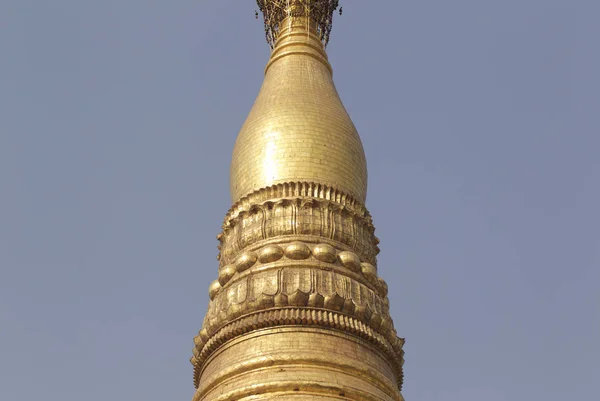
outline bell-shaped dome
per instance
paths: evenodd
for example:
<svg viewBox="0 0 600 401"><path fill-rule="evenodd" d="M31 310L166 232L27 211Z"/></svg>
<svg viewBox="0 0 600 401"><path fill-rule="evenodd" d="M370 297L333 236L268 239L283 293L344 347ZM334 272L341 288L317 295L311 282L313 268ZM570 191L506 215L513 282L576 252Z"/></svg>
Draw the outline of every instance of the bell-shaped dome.
<svg viewBox="0 0 600 401"><path fill-rule="evenodd" d="M233 203L255 191L274 185L289 182L309 182L325 185L346 193L362 203L366 201L367 173L365 154L358 133L339 97L332 79L332 71L314 21L306 18L290 17L281 22L276 44L266 69L264 82L252 109L239 134L234 148L230 174L230 189Z"/></svg>

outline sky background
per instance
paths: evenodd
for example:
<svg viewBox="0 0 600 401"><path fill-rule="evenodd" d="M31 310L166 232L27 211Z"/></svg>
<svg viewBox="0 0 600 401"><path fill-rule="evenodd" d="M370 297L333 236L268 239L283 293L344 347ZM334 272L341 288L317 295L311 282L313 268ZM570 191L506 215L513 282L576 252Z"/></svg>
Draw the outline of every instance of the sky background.
<svg viewBox="0 0 600 401"><path fill-rule="evenodd" d="M369 165L369 206L382 244L378 270L389 284L392 315L400 335L407 338L404 393L408 401L592 400L597 397L600 374L600 99L599 2L595 0L432 0L374 1L342 0L344 16L336 17L329 52L337 88L362 137ZM255 2L249 0L1 0L0 5L0 399L4 401L105 401L189 401L193 395L191 350L207 306L207 287L217 274L217 234L230 203L228 183L229 164L235 138L259 90L269 53L261 22L254 19Z"/></svg>

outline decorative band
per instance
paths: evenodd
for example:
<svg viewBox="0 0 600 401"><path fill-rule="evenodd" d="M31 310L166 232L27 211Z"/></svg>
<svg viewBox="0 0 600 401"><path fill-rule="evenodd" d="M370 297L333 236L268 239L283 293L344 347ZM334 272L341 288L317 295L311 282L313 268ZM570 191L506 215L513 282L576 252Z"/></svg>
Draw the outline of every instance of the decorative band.
<svg viewBox="0 0 600 401"><path fill-rule="evenodd" d="M363 216L371 222L371 217L366 207L352 196L330 186L313 182L287 182L263 188L256 190L236 201L228 211L223 228L227 225L229 219L233 217L242 211L247 210L253 205L261 203L270 200L282 198L293 198L297 197L304 198L316 198L331 201L340 204L359 215Z"/></svg>
<svg viewBox="0 0 600 401"><path fill-rule="evenodd" d="M269 241L266 245L254 250L246 250L238 254L232 262L219 268L218 279L210 285L209 290L210 299L213 300L218 293L234 278L243 273L252 273L251 268L258 267L280 261L287 261L292 264L296 261L303 260L313 260L317 266L325 263L332 265L330 270L336 270L336 266L346 271L346 274L366 284L383 298L387 297L388 287L385 281L377 275L377 268L370 263L361 261L360 257L355 253L347 250L340 250L326 243L313 243L297 241L285 242L283 238L276 242Z"/></svg>
<svg viewBox="0 0 600 401"><path fill-rule="evenodd" d="M222 271L221 281L226 285L222 287L218 279L211 285L209 293L211 297L200 334L201 342L205 342L223 327L244 315L273 308L293 307L323 309L334 312L339 312L357 319L385 336L396 337L396 331L389 313L389 301L387 297L387 287L382 286L374 290L373 286L356 279L359 273L343 272L340 267L328 263L309 261L287 261L277 262L237 275L225 282L227 270ZM383 280L377 279L383 284Z"/></svg>
<svg viewBox="0 0 600 401"><path fill-rule="evenodd" d="M313 236L337 242L353 250L367 262L376 265L376 257L379 252L378 245L379 241L374 234L375 228L366 209L339 192L318 184L304 183L289 183L267 188L249 196L247 202L244 200L230 211L225 220L222 231L217 237L219 241L219 256L220 266L229 265L239 252L259 242L286 236Z"/></svg>
<svg viewBox="0 0 600 401"><path fill-rule="evenodd" d="M311 395L320 400L324 395L328 400L330 398L369 401L381 401L380 397L368 392L363 391L355 388L344 388L340 386L316 384L314 382L302 380L295 380L293 381L280 381L276 383L259 383L249 387L237 388L229 392L217 396L213 401L236 401L248 399L267 399L260 396L268 394L270 399L280 397L295 395L302 389L301 395ZM398 394L390 398L396 401L404 401L402 394ZM192 401L202 401L201 394L197 392L194 396Z"/></svg>
<svg viewBox="0 0 600 401"><path fill-rule="evenodd" d="M198 389L200 377L204 364L212 353L221 345L231 339L254 330L275 326L294 325L326 327L339 330L353 334L368 341L373 344L385 354L395 372L399 389L401 389L403 381L403 374L404 352L402 348L405 340L397 337L389 331L387 338L356 318L340 313L321 309L305 308L278 308L266 310L243 316L224 326L210 337L203 339L202 335L195 338L197 345L194 351L194 355L190 361L194 367L194 385Z"/></svg>

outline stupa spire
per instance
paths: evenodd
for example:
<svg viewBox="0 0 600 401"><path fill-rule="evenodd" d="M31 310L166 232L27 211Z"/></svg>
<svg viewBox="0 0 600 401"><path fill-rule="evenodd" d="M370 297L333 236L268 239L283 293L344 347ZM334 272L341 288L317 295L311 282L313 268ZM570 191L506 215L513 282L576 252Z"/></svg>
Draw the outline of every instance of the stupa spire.
<svg viewBox="0 0 600 401"><path fill-rule="evenodd" d="M263 84L254 104L237 138L232 157L230 183L232 201L236 202L242 198L269 186L292 182L309 182L338 190L362 203L366 201L367 181L367 167L363 148L359 135L338 94L333 81L332 72L323 43L323 35L319 34L318 24L314 19L305 17L305 11L330 3L318 0L289 0L291 14L272 14L278 16L276 43L265 71ZM273 0L263 2L272 9L288 4L287 0Z"/></svg>
<svg viewBox="0 0 600 401"><path fill-rule="evenodd" d="M398 337L389 312L388 285L377 273L378 242L371 217L365 205L367 188L367 167L361 140L336 90L325 48L331 31L331 19L339 1L311 0L259 0L258 4L265 17L268 40L273 46L261 89L236 141L231 161L230 184L233 205L227 213L219 236L218 277L209 287L210 303L193 349L194 383L197 388L193 401L309 400L365 400L402 401L404 340Z"/></svg>

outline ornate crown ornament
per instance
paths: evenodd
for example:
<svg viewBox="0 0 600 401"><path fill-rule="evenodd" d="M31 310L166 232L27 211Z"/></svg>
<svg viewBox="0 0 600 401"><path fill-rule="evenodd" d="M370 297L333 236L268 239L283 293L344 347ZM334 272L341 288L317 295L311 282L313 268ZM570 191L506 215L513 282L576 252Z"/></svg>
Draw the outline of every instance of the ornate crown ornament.
<svg viewBox="0 0 600 401"><path fill-rule="evenodd" d="M304 17L313 20L316 24L317 32L324 46L328 44L332 27L333 14L339 6L339 0L257 0L257 4L264 17L265 36L272 49L278 37L280 29L280 25L283 20L289 17Z"/></svg>

